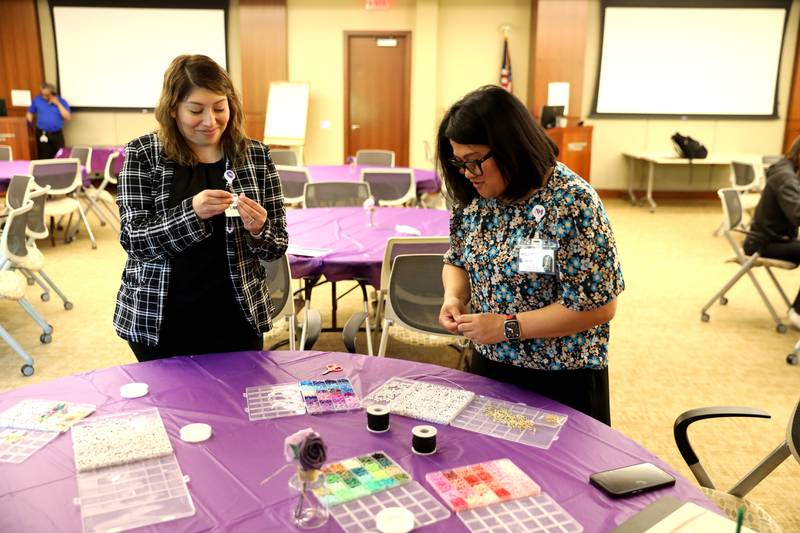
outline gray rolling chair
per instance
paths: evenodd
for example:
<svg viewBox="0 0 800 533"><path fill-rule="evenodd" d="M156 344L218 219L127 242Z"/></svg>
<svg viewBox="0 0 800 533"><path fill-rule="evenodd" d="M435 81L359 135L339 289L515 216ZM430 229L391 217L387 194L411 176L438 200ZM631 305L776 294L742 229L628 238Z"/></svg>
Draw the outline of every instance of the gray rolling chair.
<svg viewBox="0 0 800 533"><path fill-rule="evenodd" d="M286 149L271 149L270 153L272 160L275 165L292 166L298 166L298 160L297 155L294 151Z"/></svg>
<svg viewBox="0 0 800 533"><path fill-rule="evenodd" d="M2 230L2 236L0 240L0 257L2 257L2 264L0 268L0 272L11 272L19 278L18 274L13 272L18 264L24 263L29 255L29 251L26 234L27 228L27 218L33 207L33 201L26 197L18 208L8 206L8 216ZM10 284L12 289L9 298L16 300L25 311L43 330L39 340L43 343L51 342L53 328L46 321L30 304L23 296L16 297L17 292L7 274L3 274L4 283Z"/></svg>
<svg viewBox="0 0 800 533"><path fill-rule="evenodd" d="M89 146L75 146L70 149L69 158L79 159L80 163L84 168L87 175L91 175L92 171L91 165L92 159L92 148Z"/></svg>
<svg viewBox="0 0 800 533"><path fill-rule="evenodd" d="M798 264L786 261L761 257L759 253L747 256L733 234L737 233L748 234L742 227L742 210L739 191L731 188L718 190L718 194L721 200L724 214L724 224L723 233L735 255L727 262L734 262L740 265L739 269L707 303L701 308L701 320L707 323L710 319L709 310L717 301L724 306L728 303L726 294L745 274L750 278L776 325L776 330L780 333L785 333L787 329L755 276L753 269L762 266L769 276L782 297L787 309L792 305L771 269L778 268L787 270L796 269Z"/></svg>
<svg viewBox="0 0 800 533"><path fill-rule="evenodd" d="M795 406L788 422L785 440L728 491L718 490L702 465L690 443L687 434L688 428L692 423L709 418L734 417L771 418L768 413L760 409L724 406L695 409L684 412L676 420L674 426L674 436L678 449L706 495L732 519L735 521L738 507L744 505L746 509L744 525L762 532L777 532L782 531L780 527L762 508L753 502L745 499L746 495L774 470L791 456L800 463L800 400Z"/></svg>
<svg viewBox="0 0 800 533"><path fill-rule="evenodd" d="M371 192L378 204L384 206L394 206L411 205L417 202L416 185L413 169L399 169L395 168L385 169L366 168L361 170L361 181L369 184Z"/></svg>
<svg viewBox="0 0 800 533"><path fill-rule="evenodd" d="M98 187L91 186L84 189L84 195L87 200L87 212L93 212L101 222L101 225L108 225L118 234L120 233L119 220L119 216L115 209L115 200L107 188L109 184L114 185L118 184L118 176L114 169L118 158L122 155L118 152L111 152L107 158L103 174L103 179Z"/></svg>
<svg viewBox="0 0 800 533"><path fill-rule="evenodd" d="M262 262L265 268L270 297L275 310L271 316L273 320L273 330L266 335L274 338L283 328L278 329L280 319L284 319L288 335L289 350L295 351L298 339L298 328L296 322L296 309L294 297L291 285L291 274L288 256L284 256L278 259L268 262ZM304 308L304 318L299 333L299 343L303 350L311 350L321 332L321 316L319 310L311 309L307 304ZM274 345L270 350L278 346Z"/></svg>
<svg viewBox="0 0 800 533"><path fill-rule="evenodd" d="M276 169L279 175L285 204L292 206L300 206L303 202L305 190L305 184L310 182L310 176L308 171L305 167L281 165L276 165Z"/></svg>
<svg viewBox="0 0 800 533"><path fill-rule="evenodd" d="M13 154L12 147L8 145L4 145L0 144L0 161L13 161Z"/></svg>
<svg viewBox="0 0 800 533"><path fill-rule="evenodd" d="M373 149L366 149L362 150L358 150L356 154L356 165L386 167L394 167L395 163L395 155L394 151Z"/></svg>
<svg viewBox="0 0 800 533"><path fill-rule="evenodd" d="M97 249L97 244L81 204L76 195L82 186L82 177L79 160L75 158L67 158L65 159L35 160L30 162L29 173L40 187L50 186L49 197L45 205L45 214L51 221L50 229L52 244L55 245L53 234L55 227L54 221L55 217L70 216L65 233L65 241L70 242L77 231L77 225L74 232L70 232L72 214L77 211L88 233L93 249Z"/></svg>
<svg viewBox="0 0 800 533"><path fill-rule="evenodd" d="M304 184L303 207L307 208L318 207L361 207L363 204L371 195L370 184L361 182L316 182Z"/></svg>

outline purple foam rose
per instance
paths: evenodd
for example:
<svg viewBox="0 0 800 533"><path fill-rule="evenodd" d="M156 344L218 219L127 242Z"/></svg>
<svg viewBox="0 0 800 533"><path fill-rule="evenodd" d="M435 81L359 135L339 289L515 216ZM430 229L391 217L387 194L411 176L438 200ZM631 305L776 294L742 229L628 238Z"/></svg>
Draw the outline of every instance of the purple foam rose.
<svg viewBox="0 0 800 533"><path fill-rule="evenodd" d="M326 460L326 447L322 439L318 433L315 432L305 437L300 447L300 451L298 458L300 465L304 470L316 470L322 467Z"/></svg>

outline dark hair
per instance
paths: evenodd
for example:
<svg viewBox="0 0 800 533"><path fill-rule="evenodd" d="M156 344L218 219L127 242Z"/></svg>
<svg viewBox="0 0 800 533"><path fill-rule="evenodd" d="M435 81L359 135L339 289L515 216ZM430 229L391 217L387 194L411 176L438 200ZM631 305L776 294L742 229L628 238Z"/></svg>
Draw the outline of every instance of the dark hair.
<svg viewBox="0 0 800 533"><path fill-rule="evenodd" d="M203 88L215 94L224 94L227 98L230 115L229 120L220 140L224 153L236 164L240 164L245 158L248 144L247 136L244 130L244 117L242 103L227 72L212 59L204 55L181 55L174 59L165 72L162 91L155 115L160 127L157 134L163 145L163 150L166 157L182 165L192 166L198 162L197 158L180 132L173 114L179 104L196 88Z"/></svg>
<svg viewBox="0 0 800 533"><path fill-rule="evenodd" d="M800 168L800 137L797 137L793 142L793 143L789 150L785 155L786 159L791 162L795 171L798 171Z"/></svg>
<svg viewBox="0 0 800 533"><path fill-rule="evenodd" d="M444 116L439 127L437 142L437 160L450 198L455 204L465 205L478 196L477 191L449 160L454 156L450 140L460 144L489 146L494 160L503 178L508 185L504 195L507 199L516 200L522 198L532 190L541 187L548 172L555 165L558 148L535 121L528 110L520 100L499 86L486 85L468 94L451 106Z"/></svg>
<svg viewBox="0 0 800 533"><path fill-rule="evenodd" d="M49 90L52 94L57 95L58 93L56 88L54 84L47 82L43 82L40 87L41 90Z"/></svg>

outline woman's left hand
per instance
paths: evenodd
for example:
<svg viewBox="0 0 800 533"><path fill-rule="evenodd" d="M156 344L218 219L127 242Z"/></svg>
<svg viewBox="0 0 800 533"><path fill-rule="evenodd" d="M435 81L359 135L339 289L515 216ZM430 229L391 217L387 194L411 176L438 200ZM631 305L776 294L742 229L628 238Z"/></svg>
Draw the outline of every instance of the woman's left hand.
<svg viewBox="0 0 800 533"><path fill-rule="evenodd" d="M267 212L259 203L247 197L244 193L240 193L238 199L238 210L245 229L252 235L257 236L262 230L267 219Z"/></svg>
<svg viewBox="0 0 800 533"><path fill-rule="evenodd" d="M504 315L489 313L482 313L478 314L464 314L459 316L456 320L458 324L458 329L460 333L473 342L481 344L495 344L506 340L504 333L504 323L506 319Z"/></svg>

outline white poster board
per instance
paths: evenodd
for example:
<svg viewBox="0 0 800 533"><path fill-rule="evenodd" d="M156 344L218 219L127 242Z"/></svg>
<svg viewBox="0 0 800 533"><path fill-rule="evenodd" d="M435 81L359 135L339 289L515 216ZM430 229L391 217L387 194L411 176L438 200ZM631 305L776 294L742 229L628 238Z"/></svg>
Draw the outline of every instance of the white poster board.
<svg viewBox="0 0 800 533"><path fill-rule="evenodd" d="M306 130L308 111L308 104L310 85L306 82L271 82L270 87L265 125L264 143L276 145L301 145L305 143Z"/></svg>

